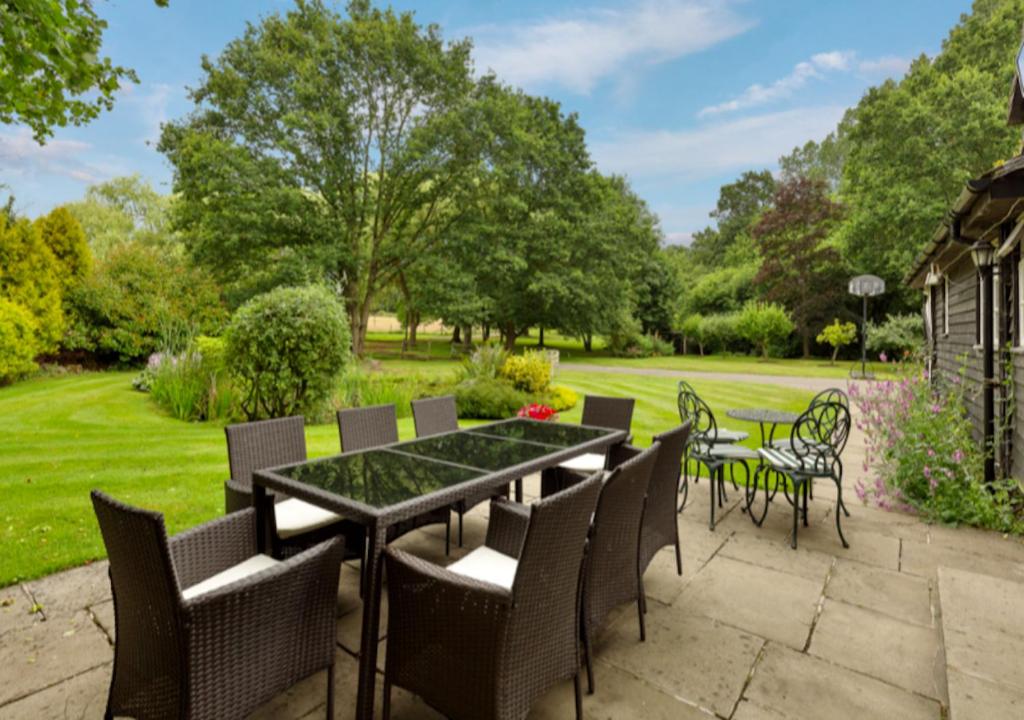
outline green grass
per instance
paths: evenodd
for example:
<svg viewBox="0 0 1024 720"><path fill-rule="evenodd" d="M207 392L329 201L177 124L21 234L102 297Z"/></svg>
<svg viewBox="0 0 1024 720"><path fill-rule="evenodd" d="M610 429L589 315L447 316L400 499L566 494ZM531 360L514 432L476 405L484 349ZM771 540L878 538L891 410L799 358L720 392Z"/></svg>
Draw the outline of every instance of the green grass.
<svg viewBox="0 0 1024 720"><path fill-rule="evenodd" d="M181 422L160 412L148 396L130 389L131 372L111 372L29 380L0 391L0 512L0 587L103 557L102 543L89 501L89 491L97 487L125 501L165 513L172 534L223 513L222 483L228 472L223 428L217 424ZM561 371L556 380L580 392L637 397L633 427L636 443L648 446L651 436L678 423L675 405L675 382L672 378ZM719 416L731 407L762 406L800 410L811 394L774 386L696 380L693 384ZM338 452L337 426L330 424L307 427L307 441L311 458ZM446 372L454 362L383 362L388 371ZM414 436L411 418L399 420L401 438ZM562 414L562 421L578 422L582 406ZM756 426L729 420L729 426L757 431Z"/></svg>

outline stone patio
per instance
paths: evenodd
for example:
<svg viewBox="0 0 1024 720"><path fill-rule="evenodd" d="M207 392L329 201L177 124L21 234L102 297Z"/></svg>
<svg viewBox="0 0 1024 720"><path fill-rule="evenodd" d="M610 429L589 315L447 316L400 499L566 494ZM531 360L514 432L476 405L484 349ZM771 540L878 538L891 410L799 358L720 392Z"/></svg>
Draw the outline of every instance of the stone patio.
<svg viewBox="0 0 1024 720"><path fill-rule="evenodd" d="M760 529L739 508L739 493L731 492L715 532L707 530L707 482L691 487L688 506L679 517L685 574L676 576L672 551L664 549L646 576L649 601L648 642L640 644L634 608L622 607L596 642L596 694L585 698L586 715L595 720L628 719L900 718L904 720L1020 717L1024 706L1024 543L991 533L926 526L910 516L882 512L848 501L853 516L843 523L852 548L843 551L835 532L833 498L820 486L811 507L811 527L800 529L798 551L789 549L790 509L780 497ZM0 666L6 670L0 689L0 718L100 718L104 708L112 656L113 614L104 562L0 590ZM356 566L345 565L338 593L338 715L345 718L354 695L360 609ZM324 677L314 677L275 699L257 714L261 718L323 717ZM572 684L563 682L537 703L531 719L572 717ZM414 531L398 542L407 550L444 563L442 527ZM440 717L418 699L396 689L392 711L395 720ZM453 551L453 560L482 541L486 526L486 505L467 516L466 548ZM536 493L534 477L526 485Z"/></svg>

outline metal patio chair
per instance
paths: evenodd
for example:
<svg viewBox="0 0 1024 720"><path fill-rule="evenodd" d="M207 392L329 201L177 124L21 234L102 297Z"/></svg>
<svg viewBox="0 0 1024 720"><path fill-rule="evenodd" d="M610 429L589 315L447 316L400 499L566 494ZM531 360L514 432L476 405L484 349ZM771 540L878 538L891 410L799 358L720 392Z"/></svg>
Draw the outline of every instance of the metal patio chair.
<svg viewBox="0 0 1024 720"><path fill-rule="evenodd" d="M745 441L749 436L749 432L732 430L719 426L717 440L719 444L733 444ZM682 462L682 478L678 492L684 496L679 504L679 512L684 506L688 498L689 482L689 458L684 454ZM679 399L684 392L694 395L698 395L693 387L685 380L680 380L677 385L677 405L679 405ZM683 406L679 406L680 421L685 422L683 415ZM693 481L697 484L699 476L694 474Z"/></svg>

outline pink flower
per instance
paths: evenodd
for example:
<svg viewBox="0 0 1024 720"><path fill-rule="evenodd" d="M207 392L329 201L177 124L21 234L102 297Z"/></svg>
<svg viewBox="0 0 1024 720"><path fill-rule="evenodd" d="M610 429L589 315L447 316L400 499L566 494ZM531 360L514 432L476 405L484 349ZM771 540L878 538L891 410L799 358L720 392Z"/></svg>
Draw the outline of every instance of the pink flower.
<svg viewBox="0 0 1024 720"><path fill-rule="evenodd" d="M958 464L962 462L964 458L964 454L962 450L958 448L954 452L952 457L953 461Z"/></svg>
<svg viewBox="0 0 1024 720"><path fill-rule="evenodd" d="M888 361L887 353L886 355L885 351L881 352L879 356L879 360L884 363Z"/></svg>

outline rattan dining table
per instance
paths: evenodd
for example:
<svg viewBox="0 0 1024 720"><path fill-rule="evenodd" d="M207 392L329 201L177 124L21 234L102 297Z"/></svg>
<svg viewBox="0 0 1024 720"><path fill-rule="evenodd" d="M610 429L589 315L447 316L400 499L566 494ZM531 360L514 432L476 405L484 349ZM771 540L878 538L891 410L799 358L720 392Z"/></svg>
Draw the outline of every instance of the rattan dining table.
<svg viewBox="0 0 1024 720"><path fill-rule="evenodd" d="M389 527L429 511L444 508L467 495L488 487L501 494L510 482L586 453L601 452L626 440L626 431L517 418L360 451L341 454L255 472L252 497L258 514L259 547L268 548L267 489L323 507L366 527L367 549L363 571L364 597L355 717L361 720L373 717L382 583L382 555Z"/></svg>

